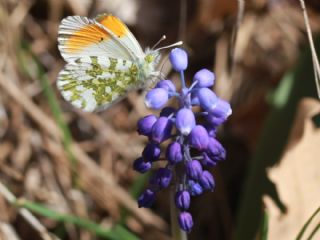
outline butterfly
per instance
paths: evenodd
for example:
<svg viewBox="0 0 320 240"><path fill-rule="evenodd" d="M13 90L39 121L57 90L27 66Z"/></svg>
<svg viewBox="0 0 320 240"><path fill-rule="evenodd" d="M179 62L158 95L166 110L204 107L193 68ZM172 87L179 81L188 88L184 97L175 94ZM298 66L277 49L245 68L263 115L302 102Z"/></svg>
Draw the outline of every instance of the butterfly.
<svg viewBox="0 0 320 240"><path fill-rule="evenodd" d="M160 75L156 68L160 56L159 50L164 48L142 50L140 45L134 36L123 22L118 18L112 15L102 14L93 19L80 16L70 16L63 19L59 27L58 38L58 48L62 56L67 63L64 68L60 72L57 79L57 86L65 100L70 102L74 106L88 112L98 111L107 108L113 103L124 97L128 91L145 87L147 80ZM178 42L165 48L183 44Z"/></svg>

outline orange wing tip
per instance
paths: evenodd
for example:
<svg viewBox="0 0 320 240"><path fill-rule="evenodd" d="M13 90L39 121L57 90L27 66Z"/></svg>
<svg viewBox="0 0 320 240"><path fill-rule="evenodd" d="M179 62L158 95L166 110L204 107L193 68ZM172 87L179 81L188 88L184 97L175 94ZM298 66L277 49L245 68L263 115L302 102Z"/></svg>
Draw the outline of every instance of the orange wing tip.
<svg viewBox="0 0 320 240"><path fill-rule="evenodd" d="M69 39L66 40L65 45L70 50L68 51L73 53L78 52L83 50L87 47L93 44L96 44L109 38L110 38L110 36L107 32L97 25L93 23L92 23L81 28L70 35Z"/></svg>
<svg viewBox="0 0 320 240"><path fill-rule="evenodd" d="M120 38L126 35L128 31L128 30L125 24L118 18L112 15L108 15L104 14L97 17L96 20L97 21L105 27L111 31L117 36Z"/></svg>

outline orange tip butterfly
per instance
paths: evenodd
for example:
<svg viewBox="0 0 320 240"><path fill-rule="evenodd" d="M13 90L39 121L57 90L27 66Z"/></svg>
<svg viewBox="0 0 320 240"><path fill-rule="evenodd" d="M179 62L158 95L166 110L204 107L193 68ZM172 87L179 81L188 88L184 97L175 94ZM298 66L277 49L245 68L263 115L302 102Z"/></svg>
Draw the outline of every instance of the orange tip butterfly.
<svg viewBox="0 0 320 240"><path fill-rule="evenodd" d="M139 43L124 23L115 16L103 14L93 19L80 16L70 16L62 20L59 28L58 41L58 47L62 56L67 63L62 71L58 74L57 86L65 100L69 101L74 106L88 112L98 111L106 108L116 101L124 97L129 90L143 88L146 84L148 79L156 77L160 74L156 69L157 62L160 56L159 51L161 49L181 45L181 41L165 47L143 51ZM165 39L164 35L157 44L161 41Z"/></svg>

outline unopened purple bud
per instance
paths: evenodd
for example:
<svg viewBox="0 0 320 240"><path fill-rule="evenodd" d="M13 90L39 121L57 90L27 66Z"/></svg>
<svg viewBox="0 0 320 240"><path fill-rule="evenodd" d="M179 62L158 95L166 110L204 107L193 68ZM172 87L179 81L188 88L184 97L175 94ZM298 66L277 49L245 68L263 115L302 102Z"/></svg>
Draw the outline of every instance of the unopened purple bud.
<svg viewBox="0 0 320 240"><path fill-rule="evenodd" d="M166 153L166 157L171 164L175 164L183 160L183 156L182 147L178 142L173 142L168 145Z"/></svg>
<svg viewBox="0 0 320 240"><path fill-rule="evenodd" d="M220 119L226 119L232 114L232 110L230 105L229 102L226 101L221 99L218 99L217 104L214 108L210 110L210 114L211 114L216 117Z"/></svg>
<svg viewBox="0 0 320 240"><path fill-rule="evenodd" d="M164 141L169 138L170 138L173 125L171 121L171 120L166 117L160 117L154 124L152 128L152 130L151 137L154 142L159 143L163 142Z"/></svg>
<svg viewBox="0 0 320 240"><path fill-rule="evenodd" d="M209 136L207 131L204 127L200 125L196 125L192 130L188 136L189 142L190 145L201 151L202 150L206 149L209 142Z"/></svg>
<svg viewBox="0 0 320 240"><path fill-rule="evenodd" d="M191 195L193 196L197 196L201 194L202 194L203 190L202 186L198 183L192 180L188 180L188 189Z"/></svg>
<svg viewBox="0 0 320 240"><path fill-rule="evenodd" d="M154 161L159 159L161 152L159 145L154 143L148 143L144 149L142 153L144 160L149 161Z"/></svg>
<svg viewBox="0 0 320 240"><path fill-rule="evenodd" d="M176 115L176 126L179 131L184 135L188 135L195 126L196 124L194 113L189 109L185 108L183 108L179 110Z"/></svg>
<svg viewBox="0 0 320 240"><path fill-rule="evenodd" d="M225 122L226 118L219 118L215 116L214 115L209 113L206 117L205 117L208 122L209 123L213 126L215 127L220 125Z"/></svg>
<svg viewBox="0 0 320 240"><path fill-rule="evenodd" d="M176 92L176 88L172 81L170 80L163 80L159 81L156 85L156 88L162 88L168 91L170 96L170 92Z"/></svg>
<svg viewBox="0 0 320 240"><path fill-rule="evenodd" d="M190 193L188 191L184 190L180 191L178 191L175 196L175 203L178 209L179 208L181 210L187 210L189 208L190 204Z"/></svg>
<svg viewBox="0 0 320 240"><path fill-rule="evenodd" d="M195 84L199 87L209 87L213 86L215 78L215 76L213 72L208 70L209 69L203 69L201 70L200 70L194 75L193 82L197 81L197 84Z"/></svg>
<svg viewBox="0 0 320 240"><path fill-rule="evenodd" d="M203 152L202 154L203 158L201 162L202 162L203 165L208 167L212 167L217 165L217 161L214 156L212 159L206 152Z"/></svg>
<svg viewBox="0 0 320 240"><path fill-rule="evenodd" d="M141 173L144 173L151 169L152 165L150 162L146 161L141 157L137 159L136 159L133 164L133 169Z"/></svg>
<svg viewBox="0 0 320 240"><path fill-rule="evenodd" d="M213 190L215 186L215 184L214 179L211 173L205 170L202 174L200 178L200 183L203 188L209 190L213 191Z"/></svg>
<svg viewBox="0 0 320 240"><path fill-rule="evenodd" d="M207 88L200 88L197 92L197 94L200 104L201 107L207 111L209 111L215 107L216 107L218 99L214 92Z"/></svg>
<svg viewBox="0 0 320 240"><path fill-rule="evenodd" d="M214 138L210 137L209 140L209 142L206 151L209 156L209 157L214 158L217 160L224 160L226 156L226 152L222 145Z"/></svg>
<svg viewBox="0 0 320 240"><path fill-rule="evenodd" d="M157 110L162 108L167 102L169 97L168 95L168 91L166 89L162 88L154 88L147 93L145 99L145 105L149 108Z"/></svg>
<svg viewBox="0 0 320 240"><path fill-rule="evenodd" d="M175 113L176 109L172 107L166 107L162 109L160 113L160 117L161 116L169 117L171 114Z"/></svg>
<svg viewBox="0 0 320 240"><path fill-rule="evenodd" d="M171 63L174 70L178 72L183 71L187 68L188 64L188 57L186 51L180 48L175 48L173 49L172 49L169 55L169 59Z"/></svg>
<svg viewBox="0 0 320 240"><path fill-rule="evenodd" d="M151 207L152 203L153 204L155 200L155 194L152 190L148 189L146 189L140 196L138 199L138 204L139 208L143 207L147 208Z"/></svg>
<svg viewBox="0 0 320 240"><path fill-rule="evenodd" d="M186 211L179 213L178 221L181 229L187 232L190 232L193 226L193 220L191 214L188 212L184 212Z"/></svg>
<svg viewBox="0 0 320 240"><path fill-rule="evenodd" d="M140 135L149 136L151 135L152 128L154 124L157 120L157 117L154 115L149 115L140 119L137 124L137 130Z"/></svg>
<svg viewBox="0 0 320 240"><path fill-rule="evenodd" d="M186 169L187 175L191 178L195 180L197 180L202 176L203 170L201 165L198 160L193 160L186 163Z"/></svg>
<svg viewBox="0 0 320 240"><path fill-rule="evenodd" d="M156 186L160 188L164 188L168 187L172 179L172 177L173 175L171 170L167 168L159 168L155 174L150 180L150 184Z"/></svg>

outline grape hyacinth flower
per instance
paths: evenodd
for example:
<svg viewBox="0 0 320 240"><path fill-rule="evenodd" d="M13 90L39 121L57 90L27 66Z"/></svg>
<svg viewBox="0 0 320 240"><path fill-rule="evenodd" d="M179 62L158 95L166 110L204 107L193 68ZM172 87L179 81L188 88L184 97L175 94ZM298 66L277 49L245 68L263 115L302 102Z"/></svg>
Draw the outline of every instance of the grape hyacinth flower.
<svg viewBox="0 0 320 240"><path fill-rule="evenodd" d="M170 52L169 59L174 70L180 73L181 83L182 89L178 90L171 80L162 80L151 90L146 94L145 101L146 106L154 110L158 110L162 109L158 117L155 115L149 115L139 120L138 125L138 134L148 137L149 142L143 151L141 157L134 161L133 168L140 173L145 173L151 169L155 162L165 160L163 166L154 172L156 173L151 177L149 186L138 199L138 207L150 207L156 198L156 193L162 189L172 186L175 188L174 202L179 212L177 220L181 229L187 232L191 231L193 224L192 216L188 211L191 201L191 197L200 195L206 190L213 191L215 186L214 178L207 168L216 166L218 162L225 159L226 155L225 150L216 138L216 130L232 113L231 107L228 102L217 97L215 93L210 89L213 86L215 79L214 73L206 69L202 69L195 74L191 86L187 87L184 78L184 72L188 65L188 59L187 54L183 49L175 48ZM176 98L179 102L179 108L165 107L169 99ZM160 144L170 139L165 151L161 152ZM199 106L202 111L194 112L193 106Z"/></svg>

